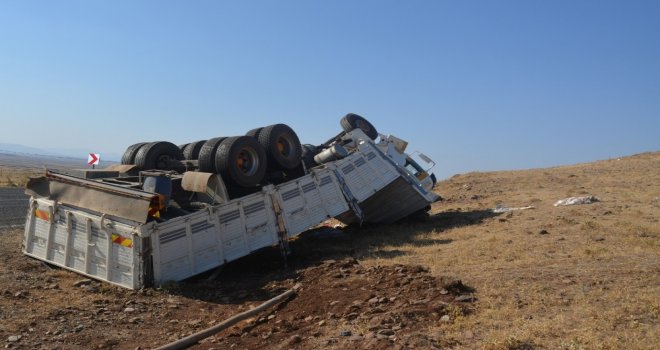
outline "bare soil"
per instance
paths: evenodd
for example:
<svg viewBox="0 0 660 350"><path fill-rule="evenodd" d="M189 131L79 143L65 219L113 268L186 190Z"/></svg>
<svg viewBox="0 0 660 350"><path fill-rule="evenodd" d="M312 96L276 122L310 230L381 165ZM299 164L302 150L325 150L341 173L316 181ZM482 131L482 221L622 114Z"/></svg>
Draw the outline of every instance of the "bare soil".
<svg viewBox="0 0 660 350"><path fill-rule="evenodd" d="M425 348L480 349L655 349L660 341L660 151L623 158L556 168L519 171L461 174L439 183L435 190L446 199L433 205L429 217L383 226L313 231L290 243L294 253L285 262L277 248L267 249L225 266L218 277L201 276L190 281L135 292L95 281L24 256L20 253L21 229L0 230L0 344L14 349L144 349L157 347L210 326L251 308L299 283L303 286L294 298L197 344L196 349L319 348L342 349ZM555 200L579 195L595 195L601 200L593 204L554 208ZM491 210L498 206L535 208L496 214Z"/></svg>

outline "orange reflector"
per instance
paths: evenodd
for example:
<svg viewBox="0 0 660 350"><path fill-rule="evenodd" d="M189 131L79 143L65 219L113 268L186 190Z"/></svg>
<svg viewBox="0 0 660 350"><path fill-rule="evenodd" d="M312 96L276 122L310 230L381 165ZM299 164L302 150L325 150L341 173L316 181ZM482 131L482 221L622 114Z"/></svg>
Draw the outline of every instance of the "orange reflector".
<svg viewBox="0 0 660 350"><path fill-rule="evenodd" d="M132 248L133 244L132 239L123 237L123 236L116 234L112 234L112 239L113 243L121 245L125 247Z"/></svg>
<svg viewBox="0 0 660 350"><path fill-rule="evenodd" d="M48 211L39 209L35 209L35 217L36 217L43 220L48 221L50 220L50 214Z"/></svg>

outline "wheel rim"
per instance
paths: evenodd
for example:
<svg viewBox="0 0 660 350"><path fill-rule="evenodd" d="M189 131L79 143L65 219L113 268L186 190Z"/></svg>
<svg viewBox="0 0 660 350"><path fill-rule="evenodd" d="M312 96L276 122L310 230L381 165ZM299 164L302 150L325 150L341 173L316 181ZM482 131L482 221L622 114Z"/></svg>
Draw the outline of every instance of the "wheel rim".
<svg viewBox="0 0 660 350"><path fill-rule="evenodd" d="M284 137L279 137L277 140L277 149L279 153L280 154L285 157L289 157L292 153L293 145L292 141L288 138Z"/></svg>
<svg viewBox="0 0 660 350"><path fill-rule="evenodd" d="M257 153L254 149L250 148L242 148L239 152L236 158L236 162L237 168L241 173L248 176L252 176L256 174L259 167L259 160Z"/></svg>

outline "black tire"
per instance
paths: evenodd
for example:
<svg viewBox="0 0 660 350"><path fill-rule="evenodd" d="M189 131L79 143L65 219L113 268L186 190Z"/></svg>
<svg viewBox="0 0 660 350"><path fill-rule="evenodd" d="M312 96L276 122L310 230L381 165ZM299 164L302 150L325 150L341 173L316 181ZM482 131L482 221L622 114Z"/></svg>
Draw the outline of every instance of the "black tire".
<svg viewBox="0 0 660 350"><path fill-rule="evenodd" d="M183 151L183 153L184 159L189 160L198 160L201 149L207 140L203 140L199 141L193 142L187 145Z"/></svg>
<svg viewBox="0 0 660 350"><path fill-rule="evenodd" d="M355 129L361 129L370 139L374 140L378 137L378 133L375 127L367 120L359 115L352 113L348 113L340 120L340 124L345 132L349 132Z"/></svg>
<svg viewBox="0 0 660 350"><path fill-rule="evenodd" d="M126 165L130 165L134 164L136 155L138 151L143 145L148 144L145 142L141 142L143 143L137 143L132 145L127 148L123 155L121 159L121 164Z"/></svg>
<svg viewBox="0 0 660 350"><path fill-rule="evenodd" d="M215 167L225 182L243 187L254 187L260 184L264 178L267 169L266 162L266 153L262 146L253 137L245 136L228 137L221 142L217 149L215 160Z"/></svg>
<svg viewBox="0 0 660 350"><path fill-rule="evenodd" d="M135 157L135 165L142 170L151 170L155 169L166 170L170 170L173 168L170 161L175 160L183 160L183 155L179 147L173 143L162 141L147 143L146 145L141 146Z"/></svg>
<svg viewBox="0 0 660 350"><path fill-rule="evenodd" d="M178 145L179 149L183 152L183 151L189 144L190 143L186 143L184 144Z"/></svg>
<svg viewBox="0 0 660 350"><path fill-rule="evenodd" d="M215 165L215 155L218 147L222 141L226 139L226 137L218 137L207 140L202 146L198 155L199 165L199 171L204 172L216 173L217 171Z"/></svg>
<svg viewBox="0 0 660 350"><path fill-rule="evenodd" d="M296 168L300 164L302 152L302 148L297 135L290 127L284 124L275 124L263 128L259 133L258 140L261 145L266 151L269 167L273 169L280 169L284 170Z"/></svg>
<svg viewBox="0 0 660 350"><path fill-rule="evenodd" d="M314 158L320 151L319 147L309 144L303 144L302 147L302 155L301 157L302 161L307 169L310 169L318 165L315 161Z"/></svg>
<svg viewBox="0 0 660 350"><path fill-rule="evenodd" d="M260 133L263 128L264 127L260 127L248 131L245 135L248 136L256 138L258 138Z"/></svg>

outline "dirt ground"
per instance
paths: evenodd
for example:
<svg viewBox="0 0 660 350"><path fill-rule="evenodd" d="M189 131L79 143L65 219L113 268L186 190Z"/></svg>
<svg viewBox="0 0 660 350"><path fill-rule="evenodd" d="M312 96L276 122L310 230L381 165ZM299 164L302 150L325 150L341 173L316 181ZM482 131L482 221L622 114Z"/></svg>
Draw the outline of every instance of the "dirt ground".
<svg viewBox="0 0 660 350"><path fill-rule="evenodd" d="M313 231L290 243L294 253L285 261L275 247L226 265L217 277L202 276L189 281L134 292L92 280L68 271L55 268L20 254L21 230L0 230L0 344L12 349L151 349L193 333L249 309L299 283L303 287L292 299L197 344L194 349L404 349L655 349L660 342L660 152L584 164L546 169L462 174L438 183L436 191L446 199L433 205L429 217L385 226ZM600 201L578 206L553 207L558 198L595 195ZM493 214L492 209L534 206L530 209Z"/></svg>

